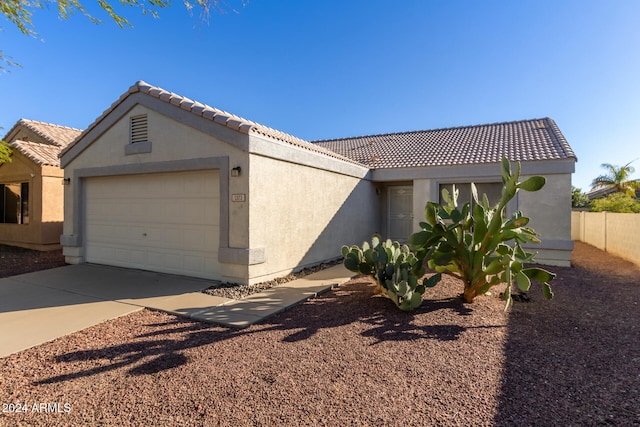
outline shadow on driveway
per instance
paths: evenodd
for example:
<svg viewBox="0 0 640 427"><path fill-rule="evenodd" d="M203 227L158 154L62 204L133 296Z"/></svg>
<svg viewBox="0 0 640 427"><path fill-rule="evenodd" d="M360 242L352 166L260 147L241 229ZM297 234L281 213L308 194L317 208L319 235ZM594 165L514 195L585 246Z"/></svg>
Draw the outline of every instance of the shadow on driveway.
<svg viewBox="0 0 640 427"><path fill-rule="evenodd" d="M41 380L38 384L50 384L103 373L109 371L127 367L129 375L149 374L172 369L187 363L188 359L183 351L204 346L215 345L231 339L277 331L282 343L295 343L309 339L322 330L332 330L358 322L363 325L360 336L368 338L371 346L388 341L456 341L467 328L456 324L436 325L426 325L415 322L415 316L397 310L391 301L383 297L372 297L373 288L368 278L354 280L347 286L326 294L300 307L278 314L260 323L245 329L228 328L177 318L167 323L149 325L153 331L137 335L135 340L117 345L97 349L76 351L60 355L55 358L56 362L69 363L88 360L101 361L97 367L56 376ZM469 310L464 308L461 299L447 299L426 302L415 314L425 314L442 310L455 317L465 315Z"/></svg>
<svg viewBox="0 0 640 427"><path fill-rule="evenodd" d="M34 346L120 316L139 310L146 305L160 302L183 293L196 291L206 288L210 282L200 280L149 272L86 264L65 266L0 279L0 326L4 332L0 344L0 357Z"/></svg>

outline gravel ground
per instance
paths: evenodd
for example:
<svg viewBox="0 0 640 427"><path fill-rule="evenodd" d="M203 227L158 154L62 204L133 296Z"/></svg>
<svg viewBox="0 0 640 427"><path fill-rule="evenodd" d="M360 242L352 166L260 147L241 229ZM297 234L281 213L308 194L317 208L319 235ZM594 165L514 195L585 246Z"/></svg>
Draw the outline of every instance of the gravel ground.
<svg viewBox="0 0 640 427"><path fill-rule="evenodd" d="M65 265L64 258L62 254L62 250L49 251L43 252L21 248L4 245L0 245L0 278L25 273L57 267Z"/></svg>
<svg viewBox="0 0 640 427"><path fill-rule="evenodd" d="M218 283L202 291L210 295L233 299L242 299L252 294L261 292L265 290L294 280L341 263L340 259L319 264L288 275L260 283L248 285L243 285L231 283Z"/></svg>
<svg viewBox="0 0 640 427"><path fill-rule="evenodd" d="M361 277L302 305L243 330L227 329L146 310L122 317L0 360L0 399L5 413L0 414L1 426L28 425L188 425L261 426L284 425L422 426L426 425L523 426L640 425L640 268L577 241L572 268L548 267L557 274L554 301L546 302L538 288L532 290L529 303L518 303L506 313L498 290L468 306L460 301L461 284L449 279L427 291L425 303L412 316L398 311L388 299L373 295L373 283ZM27 412L15 413L16 403Z"/></svg>

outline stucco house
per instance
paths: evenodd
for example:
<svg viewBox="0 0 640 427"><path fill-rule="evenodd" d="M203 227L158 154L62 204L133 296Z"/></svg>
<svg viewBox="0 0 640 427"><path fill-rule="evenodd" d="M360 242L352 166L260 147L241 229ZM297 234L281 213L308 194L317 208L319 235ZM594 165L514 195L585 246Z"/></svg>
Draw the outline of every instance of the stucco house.
<svg viewBox="0 0 640 427"><path fill-rule="evenodd" d="M338 256L341 244L360 243L375 232L394 238L405 238L418 227L426 201L439 199L439 189L455 184L462 189L462 198L471 181L479 184L481 190L493 195L501 183L499 161L503 155L522 162L523 175L541 174L547 177L547 187L535 194L521 193L508 209L521 209L532 217L532 224L544 237L538 248L540 262L568 266L572 247L570 234L571 178L576 157L551 118L468 127L310 142L138 81L60 154L66 184L64 232L60 239L68 263L90 262L241 283L256 283Z"/></svg>
<svg viewBox="0 0 640 427"><path fill-rule="evenodd" d="M12 149L11 161L0 165L0 244L4 244L40 250L51 250L60 249L59 239L62 232L64 189L62 185L63 172L60 166L59 155L62 149L81 134L81 130L32 120L20 119L9 131L3 139Z"/></svg>

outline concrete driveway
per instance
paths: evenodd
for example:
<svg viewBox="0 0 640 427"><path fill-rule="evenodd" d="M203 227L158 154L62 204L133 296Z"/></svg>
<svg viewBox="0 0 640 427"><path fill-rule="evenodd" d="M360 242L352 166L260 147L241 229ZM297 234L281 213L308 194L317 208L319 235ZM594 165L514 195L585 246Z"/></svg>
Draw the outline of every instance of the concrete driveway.
<svg viewBox="0 0 640 427"><path fill-rule="evenodd" d="M233 300L204 294L200 291L210 286L211 281L137 270L87 264L67 266L0 279L0 358L120 316L148 307L200 321L210 322L230 327L244 328L326 291L349 280L353 274L340 264L239 300Z"/></svg>
<svg viewBox="0 0 640 427"><path fill-rule="evenodd" d="M2 331L0 342L0 358L8 355L120 316L128 314L146 307L171 306L170 300L207 288L211 283L203 280L142 271L86 264L81 264L24 274L0 279L0 327ZM228 300L199 294L214 306Z"/></svg>

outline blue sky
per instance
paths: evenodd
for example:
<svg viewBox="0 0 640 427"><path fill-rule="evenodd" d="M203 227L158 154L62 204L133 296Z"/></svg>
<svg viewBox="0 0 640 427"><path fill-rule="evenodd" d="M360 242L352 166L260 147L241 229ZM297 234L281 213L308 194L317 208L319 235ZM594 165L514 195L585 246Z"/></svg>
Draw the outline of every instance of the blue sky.
<svg viewBox="0 0 640 427"><path fill-rule="evenodd" d="M197 10L192 17L178 0L155 19L131 8L119 9L135 26L121 30L97 7L87 1L87 8L106 23L96 26L78 13L66 21L58 19L55 8L35 11L33 18L38 37L24 36L5 19L0 17L0 50L23 66L0 75L0 135L4 135L20 117L81 128L88 126L138 79L308 140L478 124L546 117L554 118L579 158L572 184L588 191L592 179L603 172L600 163L624 164L640 156L640 2L635 0L598 1L540 0L475 0L337 1L251 0L243 7L240 0L226 0L239 12L213 13L208 24L200 21ZM638 171L632 177L640 179L640 159L633 164Z"/></svg>

